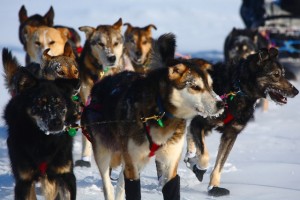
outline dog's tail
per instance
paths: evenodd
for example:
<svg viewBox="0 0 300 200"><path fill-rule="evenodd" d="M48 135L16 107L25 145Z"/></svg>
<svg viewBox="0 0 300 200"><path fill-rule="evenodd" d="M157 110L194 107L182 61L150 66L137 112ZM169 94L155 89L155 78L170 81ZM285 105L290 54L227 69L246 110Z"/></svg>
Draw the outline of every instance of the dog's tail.
<svg viewBox="0 0 300 200"><path fill-rule="evenodd" d="M176 38L174 34L172 33L167 33L162 35L156 40L154 40L153 45L152 57L151 61L150 68L153 69L161 67L165 67L168 60L173 59L174 59L175 55L176 45Z"/></svg>
<svg viewBox="0 0 300 200"><path fill-rule="evenodd" d="M8 90L11 92L12 88L12 85L13 77L16 73L20 65L18 62L16 57L12 55L12 54L7 48L3 48L2 51L2 59L4 71L4 74L5 84Z"/></svg>

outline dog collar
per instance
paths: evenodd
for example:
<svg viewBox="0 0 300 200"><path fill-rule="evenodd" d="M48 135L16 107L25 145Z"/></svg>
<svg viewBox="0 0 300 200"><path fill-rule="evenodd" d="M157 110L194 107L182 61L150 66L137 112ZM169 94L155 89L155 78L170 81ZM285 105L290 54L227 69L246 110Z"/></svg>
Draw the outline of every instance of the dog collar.
<svg viewBox="0 0 300 200"><path fill-rule="evenodd" d="M166 111L166 108L165 110L162 104L161 96L159 95L158 94L157 101L157 105L159 109L160 114L161 113L166 113L163 115L170 118L174 118L173 114L171 114L171 113Z"/></svg>

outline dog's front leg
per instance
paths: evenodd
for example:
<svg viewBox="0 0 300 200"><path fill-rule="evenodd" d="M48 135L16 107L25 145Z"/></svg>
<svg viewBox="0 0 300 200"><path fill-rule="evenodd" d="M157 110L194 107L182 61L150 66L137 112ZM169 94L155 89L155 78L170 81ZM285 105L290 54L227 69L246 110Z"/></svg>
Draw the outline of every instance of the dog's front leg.
<svg viewBox="0 0 300 200"><path fill-rule="evenodd" d="M125 164L124 174L125 184L125 191L126 199L131 200L141 200L141 192L140 179L138 170L137 166L133 164L132 160L132 156L131 156L127 153L126 152L124 156Z"/></svg>
<svg viewBox="0 0 300 200"><path fill-rule="evenodd" d="M148 143L138 144L132 139L129 139L127 147L127 150L124 150L123 157L124 165L125 187L125 191L126 199L133 200L140 200L141 198L140 174L140 170L143 169L145 165L149 162L150 158L148 157L149 151L149 147Z"/></svg>
<svg viewBox="0 0 300 200"><path fill-rule="evenodd" d="M16 181L15 190L15 199L20 199L20 200L24 199L36 200L35 183L32 181L18 180Z"/></svg>
<svg viewBox="0 0 300 200"><path fill-rule="evenodd" d="M163 146L161 148L156 154L156 158L157 160L160 164L160 168L162 171L162 176L160 177L160 181L163 187L162 189L163 195L165 200L179 200L180 198L180 178L177 173L178 164L180 160L184 142L184 134L182 134L179 138L176 138L176 142L173 141L169 142ZM183 133L183 129L182 132Z"/></svg>
<svg viewBox="0 0 300 200"><path fill-rule="evenodd" d="M124 174L124 169L120 172L118 180L116 187L116 191L115 200L124 200L125 198L125 189Z"/></svg>
<svg viewBox="0 0 300 200"><path fill-rule="evenodd" d="M98 145L94 145L93 143L93 148L94 156L96 163L100 172L101 177L103 182L103 189L104 195L106 200L114 200L114 190L113 186L111 182L109 171L110 171L110 164L112 153L107 149L104 146L98 138L95 139L96 142L94 143Z"/></svg>
<svg viewBox="0 0 300 200"><path fill-rule="evenodd" d="M186 162L187 162L188 167L194 172L197 178L201 183L204 175L207 170L209 163L209 155L207 147L205 143L205 137L207 133L204 128L204 122L202 117L197 117L192 120L191 125L189 129L187 129L188 133L188 135L191 134L192 138L191 137L187 137L188 144L189 143L196 143L197 151L197 156L192 158L188 158ZM188 149L190 146L192 145L188 145Z"/></svg>
<svg viewBox="0 0 300 200"><path fill-rule="evenodd" d="M209 192L208 190L209 195L214 196L219 196L228 195L230 191L224 188L217 187L221 184L220 183L221 172L230 152L235 142L237 137L237 133L232 133L227 135L223 133L219 147L218 154L217 156L215 165L213 170L211 174L209 186Z"/></svg>

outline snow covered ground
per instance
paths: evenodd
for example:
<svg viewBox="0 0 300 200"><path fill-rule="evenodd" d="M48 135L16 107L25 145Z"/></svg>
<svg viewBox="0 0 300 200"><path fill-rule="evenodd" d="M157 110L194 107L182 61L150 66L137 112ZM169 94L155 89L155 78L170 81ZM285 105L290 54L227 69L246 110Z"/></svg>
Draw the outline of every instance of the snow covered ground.
<svg viewBox="0 0 300 200"><path fill-rule="evenodd" d="M24 65L25 55L18 39L18 12L23 3L26 7L29 15L37 13L44 14L52 4L55 11L55 24L67 25L75 28L85 25L96 26L100 24L112 24L121 16L124 22L129 22L135 26L144 26L152 23L156 25L158 30L153 32L155 37L167 32L174 32L177 37L177 48L180 53L202 56L214 60L221 59L224 39L232 27L244 27L238 13L241 0L214 0L206 1L192 0L188 1L176 0L153 1L115 0L105 1L89 0L85 1L69 0L60 1L56 0L46 1L33 0L29 1L15 0L3 3L0 9L0 49L7 46L18 58L20 62ZM269 112L262 112L259 108L256 113L255 121L249 123L247 127L238 138L224 169L221 186L231 190L231 196L217 198L207 197L206 190L209 179L209 172L205 175L203 183L199 183L191 171L186 168L184 162L180 163L178 172L181 177L181 199L185 200L204 199L224 199L239 200L243 199L258 200L294 200L299 199L300 193L300 108L300 99L298 95L295 99L290 99L286 106L277 106L271 102ZM102 183L97 169L93 161L92 168L75 168L78 189L77 193L78 199L88 200L103 199ZM9 160L7 156L6 137L6 128L2 119L0 119L0 199L6 200L13 199L14 181L10 169ZM161 191L157 184L156 173L153 159L141 175L142 199L149 200L163 199ZM207 140L210 151L212 168L215 159L220 135L214 132ZM0 114L10 97L7 93L1 75L0 80ZM74 159L79 159L81 146L80 133L75 137L74 150ZM299 90L300 86L299 81L294 83ZM0 63L0 73L3 74L2 63ZM80 33L84 42L84 35Z"/></svg>

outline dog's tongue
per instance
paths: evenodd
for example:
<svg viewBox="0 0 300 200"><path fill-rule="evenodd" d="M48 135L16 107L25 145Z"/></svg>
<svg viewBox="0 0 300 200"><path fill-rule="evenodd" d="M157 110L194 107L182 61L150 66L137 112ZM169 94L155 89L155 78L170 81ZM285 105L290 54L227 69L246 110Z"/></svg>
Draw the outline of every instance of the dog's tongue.
<svg viewBox="0 0 300 200"><path fill-rule="evenodd" d="M273 98L276 102L280 103L285 104L287 103L287 98L278 93L274 92L269 92L269 94L271 98L272 100Z"/></svg>

